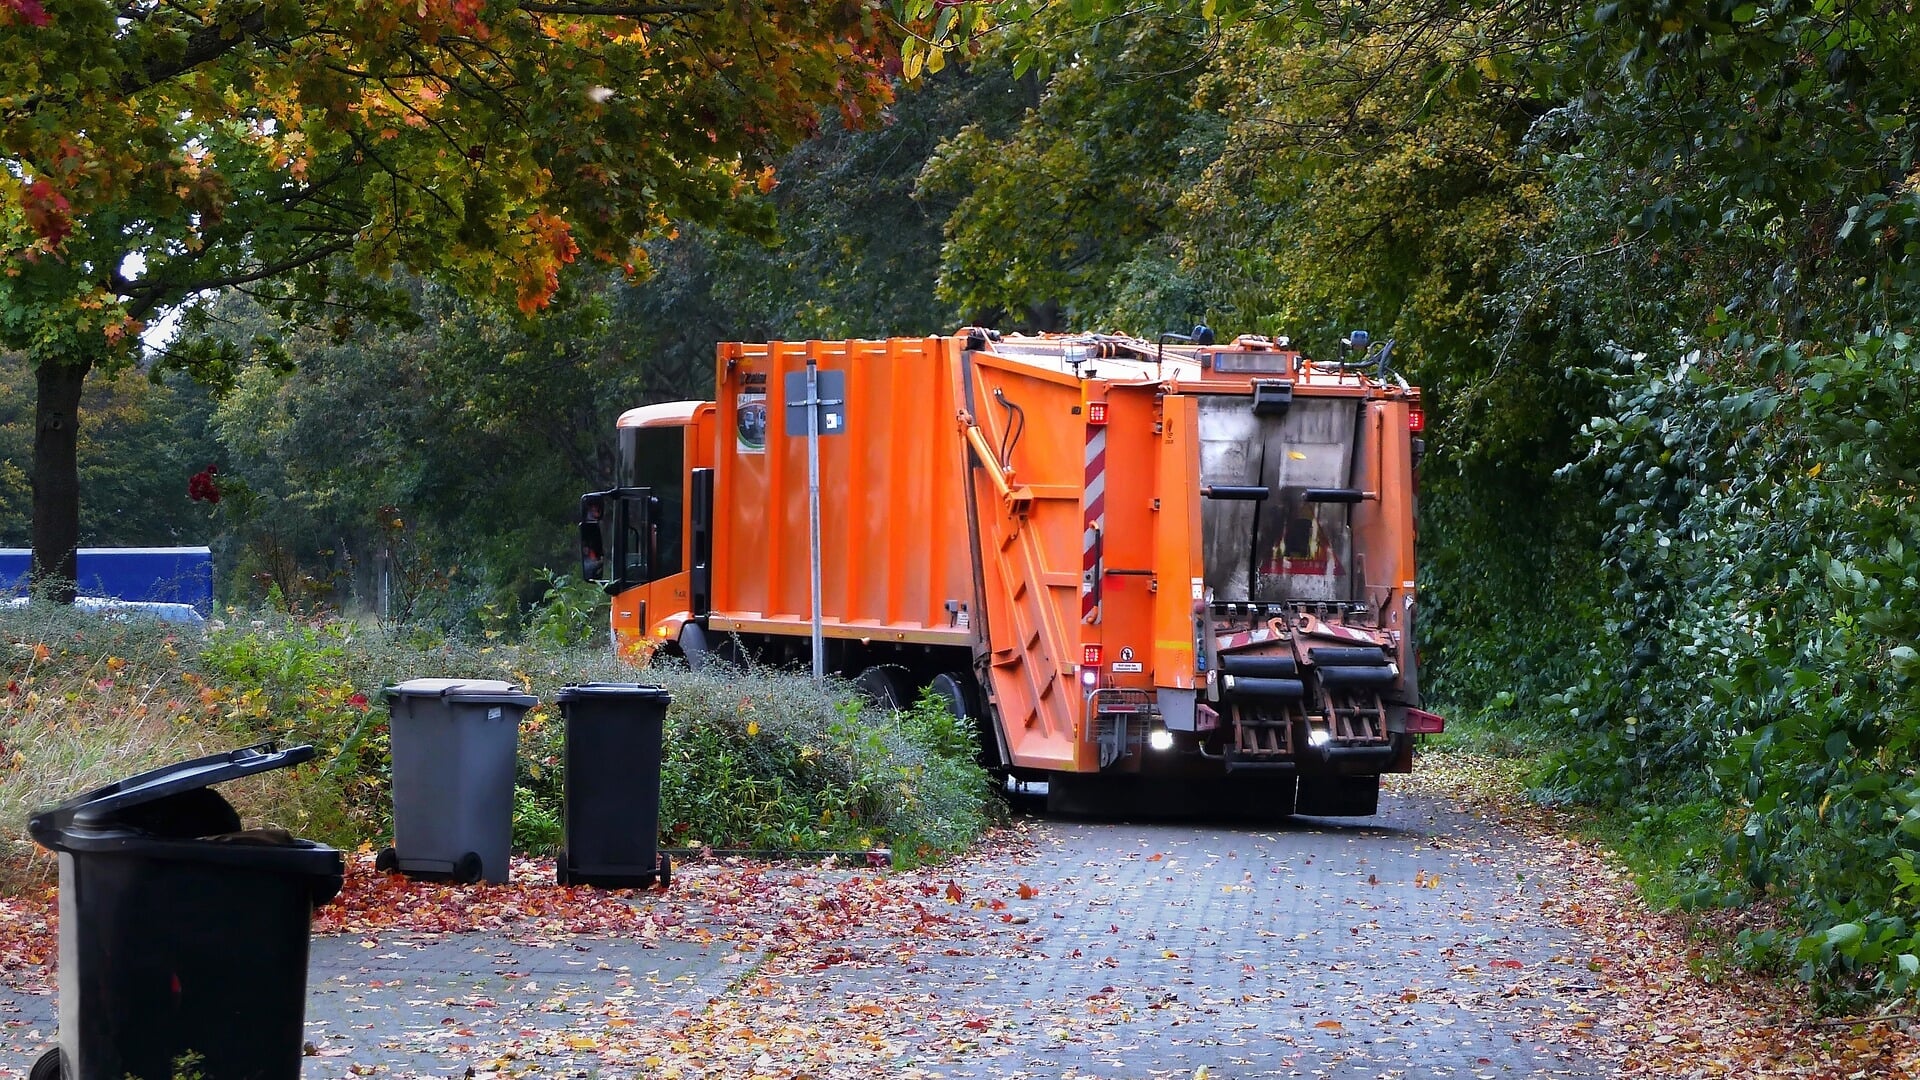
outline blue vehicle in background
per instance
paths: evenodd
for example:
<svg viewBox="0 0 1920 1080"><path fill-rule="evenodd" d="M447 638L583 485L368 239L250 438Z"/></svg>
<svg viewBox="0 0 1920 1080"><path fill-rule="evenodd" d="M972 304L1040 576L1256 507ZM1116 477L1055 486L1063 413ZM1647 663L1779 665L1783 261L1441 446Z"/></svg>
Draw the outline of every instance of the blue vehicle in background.
<svg viewBox="0 0 1920 1080"><path fill-rule="evenodd" d="M167 621L201 622L211 614L213 601L213 570L210 549L203 547L80 548L77 553L77 586L82 606L101 610L142 611ZM32 553L25 549L0 549L0 595L24 596L28 590Z"/></svg>

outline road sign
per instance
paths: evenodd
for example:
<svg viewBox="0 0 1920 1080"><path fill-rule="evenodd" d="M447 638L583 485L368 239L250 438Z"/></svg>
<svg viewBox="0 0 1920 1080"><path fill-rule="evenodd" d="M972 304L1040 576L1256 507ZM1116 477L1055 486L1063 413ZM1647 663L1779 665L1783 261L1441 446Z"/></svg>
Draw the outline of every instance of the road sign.
<svg viewBox="0 0 1920 1080"><path fill-rule="evenodd" d="M816 369L816 385L819 422L818 435L844 435L846 428L846 382L844 369ZM796 371L785 374L784 385L786 403L785 430L788 435L804 437L808 433L807 416L807 377L805 371Z"/></svg>

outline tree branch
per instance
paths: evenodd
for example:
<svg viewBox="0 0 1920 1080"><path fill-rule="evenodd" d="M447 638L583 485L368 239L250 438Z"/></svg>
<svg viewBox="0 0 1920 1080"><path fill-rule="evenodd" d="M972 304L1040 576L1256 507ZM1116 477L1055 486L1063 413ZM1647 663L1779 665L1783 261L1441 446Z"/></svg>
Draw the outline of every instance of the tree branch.
<svg viewBox="0 0 1920 1080"><path fill-rule="evenodd" d="M130 95L173 78L224 55L265 29L265 9L257 6L234 21L202 26L189 36L185 50L178 58L170 60L150 59L144 67L131 72L120 80L120 91Z"/></svg>
<svg viewBox="0 0 1920 1080"><path fill-rule="evenodd" d="M164 284L160 282L128 283L122 293L138 301L129 305L129 313L138 318L143 318L164 304L169 293L182 297L195 293L242 285L271 278L314 263L350 249L354 243L352 237L343 237L277 263L262 266L250 271L178 284Z"/></svg>

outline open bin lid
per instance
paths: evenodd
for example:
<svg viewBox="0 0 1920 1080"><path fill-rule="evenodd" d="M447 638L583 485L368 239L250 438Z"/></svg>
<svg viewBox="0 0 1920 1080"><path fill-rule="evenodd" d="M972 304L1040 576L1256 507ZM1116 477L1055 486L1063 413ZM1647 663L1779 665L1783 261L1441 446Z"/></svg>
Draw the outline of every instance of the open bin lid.
<svg viewBox="0 0 1920 1080"><path fill-rule="evenodd" d="M538 703L537 697L525 693L516 685L507 681L491 679L433 678L416 678L385 688L384 694L389 698L410 697L444 698L469 702L507 704L531 708Z"/></svg>
<svg viewBox="0 0 1920 1080"><path fill-rule="evenodd" d="M647 700L665 701L670 698L669 690L662 686L633 683L601 682L564 686L556 695L556 701L563 702L592 699Z"/></svg>
<svg viewBox="0 0 1920 1080"><path fill-rule="evenodd" d="M116 816L134 807L254 774L281 769L313 759L312 746L290 746L283 750L270 741L256 746L217 753L139 773L39 812L27 824L27 830L40 846L60 849L73 832L111 827Z"/></svg>

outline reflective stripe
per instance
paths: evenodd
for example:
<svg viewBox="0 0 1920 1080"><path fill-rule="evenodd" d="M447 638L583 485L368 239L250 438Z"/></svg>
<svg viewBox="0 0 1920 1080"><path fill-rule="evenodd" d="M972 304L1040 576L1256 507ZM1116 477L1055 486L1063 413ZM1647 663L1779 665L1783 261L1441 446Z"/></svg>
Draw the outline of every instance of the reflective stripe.
<svg viewBox="0 0 1920 1080"><path fill-rule="evenodd" d="M1099 539L1104 527L1104 510L1107 427L1088 425L1087 432L1085 462L1082 605L1083 623L1095 624L1101 620L1095 587L1099 568Z"/></svg>

